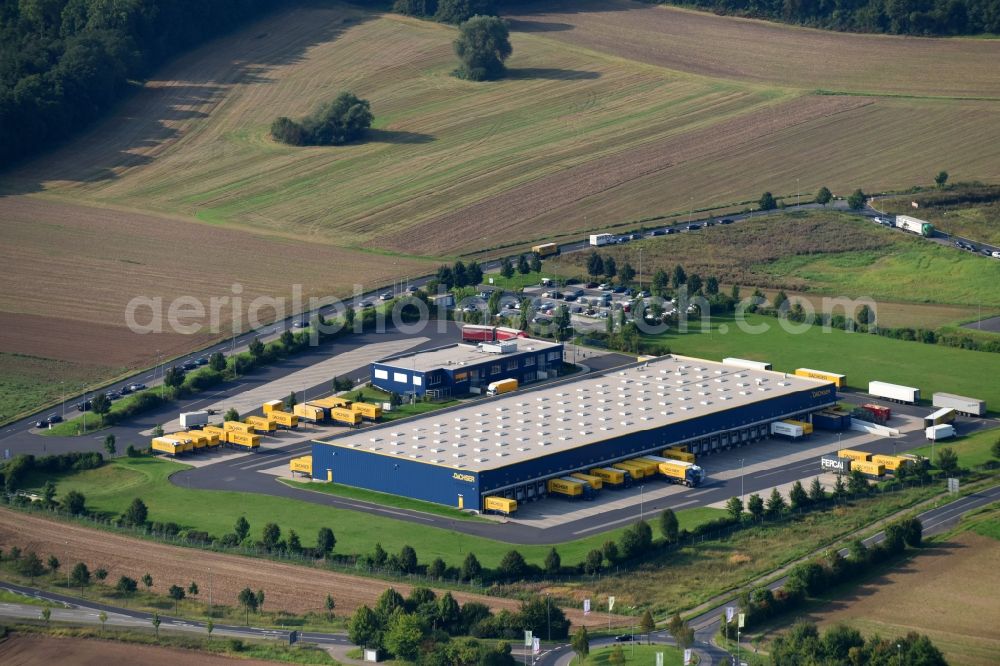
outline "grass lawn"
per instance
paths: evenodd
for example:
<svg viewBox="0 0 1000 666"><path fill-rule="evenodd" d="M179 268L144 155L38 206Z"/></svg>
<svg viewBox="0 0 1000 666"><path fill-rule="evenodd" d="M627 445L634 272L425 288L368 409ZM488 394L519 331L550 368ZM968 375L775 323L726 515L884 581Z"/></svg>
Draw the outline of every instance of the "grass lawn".
<svg viewBox="0 0 1000 666"><path fill-rule="evenodd" d="M350 554L368 553L379 541L388 552L398 552L403 545L412 545L423 564L441 556L449 565L458 566L467 552L474 552L484 566L494 567L513 546L498 541L465 535L455 531L421 527L417 529L412 523L300 501L250 493L186 489L170 484L169 475L188 467L171 461L146 457L118 459L98 469L64 475L35 475L26 479L24 489L39 490L49 478L56 482L59 498L73 488L84 493L89 510L114 515L122 513L135 497L141 497L148 507L150 521L175 522L185 529L203 530L218 538L231 530L238 517L245 516L251 525L251 534L256 537L266 523L275 522L285 533L292 528L302 536L304 545L313 545L313 537L321 527L331 527L337 538L336 552ZM569 564L581 561L587 552L602 545L607 539L618 539L625 527L558 545L563 561ZM677 512L681 527L689 528L725 514L722 510L702 508ZM528 562L542 564L550 545L516 546ZM193 506L212 506L212 511L191 511Z"/></svg>
<svg viewBox="0 0 1000 666"><path fill-rule="evenodd" d="M958 437L934 444L935 455L943 448L952 448L958 455L958 462L961 467L971 467L984 464L994 459L991 450L992 445L1000 438L1000 429L993 429L979 432L969 436ZM932 447L928 445L910 450L911 453L931 458Z"/></svg>
<svg viewBox="0 0 1000 666"><path fill-rule="evenodd" d="M664 656L664 666L681 666L683 662L683 652L676 648L664 645L633 645L627 644L592 650L590 654L582 663L587 666L607 666L613 663L610 658L616 647L620 647L625 659L624 663L648 666L656 663L656 654L662 652ZM571 664L581 664L580 659L575 657Z"/></svg>
<svg viewBox="0 0 1000 666"><path fill-rule="evenodd" d="M0 589L0 603L22 604L43 607L57 607L58 604L34 597L27 596L15 593L4 589Z"/></svg>
<svg viewBox="0 0 1000 666"><path fill-rule="evenodd" d="M299 489L369 502L382 505L434 514L456 519L484 522L491 522L472 514L442 505L340 484L323 482L305 482L280 479L282 483Z"/></svg>
<svg viewBox="0 0 1000 666"><path fill-rule="evenodd" d="M771 362L775 370L790 372L800 366L846 374L849 387L865 391L870 380L878 380L919 387L927 404L933 392L941 391L977 397L986 400L995 410L1000 401L1000 383L994 380L1000 373L1000 354L974 351L891 339L872 335L835 330L825 331L818 325L798 333L787 332L782 326L795 324L764 316L748 315L744 322L760 332L747 332L731 316L714 318L704 329L699 322L689 322L689 333L679 334L672 330L660 335L646 336L643 340L665 344L675 353L717 360L730 356Z"/></svg>
<svg viewBox="0 0 1000 666"><path fill-rule="evenodd" d="M489 286L517 292L528 286L532 286L539 285L544 277L555 278L556 274L550 270L544 270L546 268L551 269L558 260L550 257L543 261L543 270L540 272L530 272L526 274L522 274L515 272L511 278L506 278L498 273L491 273L484 276L483 282Z"/></svg>

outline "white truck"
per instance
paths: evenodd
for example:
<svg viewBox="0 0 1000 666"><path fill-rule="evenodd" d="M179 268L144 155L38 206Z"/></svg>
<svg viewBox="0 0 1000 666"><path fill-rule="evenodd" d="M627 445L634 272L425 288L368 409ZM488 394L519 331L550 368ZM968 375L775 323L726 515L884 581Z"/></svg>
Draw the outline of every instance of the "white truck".
<svg viewBox="0 0 1000 666"><path fill-rule="evenodd" d="M770 424L770 432L772 436L776 435L786 437L792 439L796 439L801 438L804 434L804 429L800 426L781 421L777 421Z"/></svg>
<svg viewBox="0 0 1000 666"><path fill-rule="evenodd" d="M920 399L920 389L878 381L869 381L868 393L873 396L897 402L909 404L916 404Z"/></svg>
<svg viewBox="0 0 1000 666"><path fill-rule="evenodd" d="M180 426L187 429L207 425L209 421L209 413L206 411L198 411L194 412L180 413Z"/></svg>
<svg viewBox="0 0 1000 666"><path fill-rule="evenodd" d="M986 404L983 400L946 393L937 392L932 395L932 403L934 407L943 408L950 408L961 414L980 417L985 415L986 411Z"/></svg>
<svg viewBox="0 0 1000 666"><path fill-rule="evenodd" d="M914 217L903 215L898 215L895 219L895 227L901 229L927 237L934 236L934 229L933 225L923 220Z"/></svg>
<svg viewBox="0 0 1000 666"><path fill-rule="evenodd" d="M591 234L589 238L589 244L592 246L602 246L614 243L615 237L609 233L602 233L600 234Z"/></svg>
<svg viewBox="0 0 1000 666"><path fill-rule="evenodd" d="M926 428L925 433L926 439L937 441L950 438L955 436L956 432L953 426L948 424L943 424Z"/></svg>

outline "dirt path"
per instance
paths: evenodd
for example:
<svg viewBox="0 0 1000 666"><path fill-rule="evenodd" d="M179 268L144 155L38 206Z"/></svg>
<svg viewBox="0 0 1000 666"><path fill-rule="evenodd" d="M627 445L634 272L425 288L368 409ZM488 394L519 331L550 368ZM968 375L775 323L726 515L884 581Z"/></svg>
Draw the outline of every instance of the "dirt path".
<svg viewBox="0 0 1000 666"><path fill-rule="evenodd" d="M94 666L113 663L124 664L141 664L145 666L175 666L180 663L186 666L263 666L276 663L269 661L238 659L207 654L191 650L148 646L93 639L59 638L44 636L15 636L0 643L0 662L6 666L50 666L55 663L61 666Z"/></svg>
<svg viewBox="0 0 1000 666"><path fill-rule="evenodd" d="M76 562L83 561L93 570L103 566L109 573L107 580L112 586L121 575L138 579L148 572L154 580L152 591L166 596L169 587L175 584L186 587L193 581L198 583L203 602L211 592L213 603L235 606L238 592L246 587L265 590L266 609L302 613L310 611L322 612L327 593L335 599L338 613L349 614L362 604L372 605L382 592L390 585L406 596L413 586L344 574L321 569L166 545L7 510L0 510L0 547L7 553L12 546L35 551L45 560L54 553L68 571ZM496 611L503 609L516 610L518 601L457 592L453 593L458 602L476 601L486 604ZM581 610L567 610L567 615L577 626L585 620ZM192 510L211 510L211 507L192 507ZM597 621L589 618L586 624L593 624Z"/></svg>

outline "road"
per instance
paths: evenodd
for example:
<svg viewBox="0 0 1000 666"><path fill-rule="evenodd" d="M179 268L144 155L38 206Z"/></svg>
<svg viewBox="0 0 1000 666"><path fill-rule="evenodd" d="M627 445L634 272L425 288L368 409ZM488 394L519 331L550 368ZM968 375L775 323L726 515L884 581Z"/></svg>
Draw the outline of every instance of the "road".
<svg viewBox="0 0 1000 666"><path fill-rule="evenodd" d="M43 591L9 583L1 583L0 589L51 602L59 607L52 609L52 621L96 625L100 623L99 614L107 613L107 624L116 627L150 629L152 614L145 612L76 598L54 592ZM922 512L917 517L922 521L924 538L950 530L963 515L1000 500L1000 484L969 495L939 507ZM719 628L720 617L737 594L733 593L730 598L688 620L696 633L695 651L701 657L701 666L728 663L729 653L711 643ZM235 638L288 640L288 632L284 630L224 624L215 624L213 634ZM556 644L545 649L533 662L538 666L563 666L569 663L573 652L569 644ZM175 618L165 614L161 616L160 630L201 634L206 633L205 624L198 620ZM0 603L0 616L9 618L40 619L41 607L26 604ZM301 632L299 640L324 646L351 646L345 635L337 633ZM653 642L669 645L673 642L665 632L658 631L651 635ZM602 638L591 641L591 649L615 643L613 638ZM869 546L884 540L885 534L881 531L863 541ZM787 580L783 577L768 584L769 589L780 588ZM754 582L747 586L751 588L760 583Z"/></svg>
<svg viewBox="0 0 1000 666"><path fill-rule="evenodd" d="M779 458L772 466L727 479L709 478L706 484L696 489L685 490L658 500L643 502L638 488L604 495L609 498L631 497L631 504L623 508L594 513L579 519L538 527L516 522L503 523L463 521L421 512L379 505L291 487L279 482L275 476L262 470L287 465L291 458L311 453L311 443L307 441L176 473L170 479L174 484L186 488L251 492L299 500L349 510L360 510L425 526L439 528L520 545L543 545L575 540L634 522L643 510L647 517L666 508L678 509L701 507L725 501L732 497L759 492L820 474L817 457L783 464ZM875 454L891 454L922 446L926 443L921 430L894 439L880 439L865 445L865 450ZM955 426L964 434L999 425L994 419L975 419L960 417ZM921 417L927 413L925 408L893 404L892 408L897 413ZM713 457L719 455L739 458L741 449L700 458L699 462L710 471ZM866 394L842 393L843 401L859 404L872 401ZM656 481L658 487L667 483ZM833 443L831 453L838 448Z"/></svg>

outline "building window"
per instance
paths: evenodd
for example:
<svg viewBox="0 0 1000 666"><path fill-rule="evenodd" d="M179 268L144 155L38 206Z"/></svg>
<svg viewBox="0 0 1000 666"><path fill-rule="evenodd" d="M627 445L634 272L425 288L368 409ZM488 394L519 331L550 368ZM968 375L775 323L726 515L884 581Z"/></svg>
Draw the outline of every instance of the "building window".
<svg viewBox="0 0 1000 666"><path fill-rule="evenodd" d="M506 362L506 368L508 371L517 370L519 366L517 359L511 359Z"/></svg>
<svg viewBox="0 0 1000 666"><path fill-rule="evenodd" d="M524 358L524 367L530 367L535 365L536 361L534 357L532 356L528 356Z"/></svg>
<svg viewBox="0 0 1000 666"><path fill-rule="evenodd" d="M414 376L413 377L413 385L416 386L421 386L423 382L421 377L416 375Z"/></svg>
<svg viewBox="0 0 1000 666"><path fill-rule="evenodd" d="M398 383L402 383L404 384L408 383L408 375L405 373L393 372L393 381Z"/></svg>
<svg viewBox="0 0 1000 666"><path fill-rule="evenodd" d="M490 373L493 375L499 374L501 371L501 365L499 364L493 364L491 367Z"/></svg>
<svg viewBox="0 0 1000 666"><path fill-rule="evenodd" d="M551 351L553 352L549 352L548 356L549 360L560 360L561 356L561 352L559 351Z"/></svg>
<svg viewBox="0 0 1000 666"><path fill-rule="evenodd" d="M379 379L386 380L388 379L388 371L381 369L374 369L374 375L375 379Z"/></svg>
<svg viewBox="0 0 1000 666"><path fill-rule="evenodd" d="M440 384L442 380L441 377L441 373L435 372L427 375L428 386L434 386Z"/></svg>

